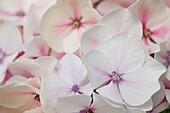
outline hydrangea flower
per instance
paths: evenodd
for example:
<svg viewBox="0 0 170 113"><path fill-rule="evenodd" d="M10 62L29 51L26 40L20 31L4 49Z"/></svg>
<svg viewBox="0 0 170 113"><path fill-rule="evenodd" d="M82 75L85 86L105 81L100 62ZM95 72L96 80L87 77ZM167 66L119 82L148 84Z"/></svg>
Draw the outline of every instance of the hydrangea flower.
<svg viewBox="0 0 170 113"><path fill-rule="evenodd" d="M140 21L131 14L128 10L123 8L120 8L112 12L107 15L96 25L90 29L85 32L82 36L81 41L81 51L83 55L87 53L89 51L93 49L97 49L103 43L109 39L114 35L118 34L122 32L129 31L131 31L138 40L141 40L142 36L142 26Z"/></svg>
<svg viewBox="0 0 170 113"><path fill-rule="evenodd" d="M95 24L97 24L101 17L100 16L95 9L94 9L88 4L87 0L58 0L57 4L51 7L44 15L41 21L40 26L40 33L47 42L52 49L57 52L69 52L73 53L78 50L78 49L80 46L80 40L81 36L84 31L85 30Z"/></svg>
<svg viewBox="0 0 170 113"><path fill-rule="evenodd" d="M168 17L169 13L168 9L164 3L159 0L139 0L130 7L129 8L129 9L135 17L136 17L142 22L143 30L143 38L142 38L144 43L147 47L149 52L151 53L158 52L159 50L159 44L165 40L167 34L170 29L169 19Z"/></svg>
<svg viewBox="0 0 170 113"><path fill-rule="evenodd" d="M58 98L56 108L57 109L59 113L67 113L69 112L74 113L72 112L77 113L105 113L103 112L108 113L114 112L119 113L123 113L125 110L122 108L118 106L111 104L104 99L99 95L95 94L93 94L93 99L88 95L75 95L66 97L62 97Z"/></svg>
<svg viewBox="0 0 170 113"><path fill-rule="evenodd" d="M14 22L19 25L23 25L25 20L25 18L31 5L34 4L35 4L38 9L39 13L44 13L49 6L54 3L54 1L56 2L56 0L26 0L22 1L24 0L1 0L0 3L0 19L7 21L11 21Z"/></svg>
<svg viewBox="0 0 170 113"><path fill-rule="evenodd" d="M15 112L19 113L23 113L24 111L32 109L40 106L41 105L40 103L39 92L40 94L39 89L36 88L36 85L41 82L39 82L38 79L32 78L31 78L23 82L18 82L20 81L9 83L1 87L0 88L0 100L1 98L0 106L5 107L4 111L10 113Z"/></svg>
<svg viewBox="0 0 170 113"><path fill-rule="evenodd" d="M88 79L87 78L87 72L85 67L82 63L81 59L78 57L72 54L66 54L60 61L57 67L57 72L55 73L48 74L44 79L42 83L41 93L45 99L43 101L45 107L44 107L48 112L52 112L53 108L55 108L56 101L58 97L70 95L81 94L89 94L89 96L92 92L92 90Z"/></svg>
<svg viewBox="0 0 170 113"><path fill-rule="evenodd" d="M160 84L159 84L158 80L160 77L166 70L163 65L162 65L158 62L149 56L145 54L140 43L133 35L128 32L124 32L117 35L111 38L104 43L100 46L99 51L95 50L93 50L86 54L83 59L83 62L86 66L88 71L89 78L93 89L97 89L96 91L101 95L102 95L111 100L115 102L123 103L127 103L129 105L134 106L138 106L143 104L149 100L153 94L157 92L160 88Z"/></svg>
<svg viewBox="0 0 170 113"><path fill-rule="evenodd" d="M7 22L0 25L0 41L1 39L0 44L0 83L4 80L7 67L9 63L13 61L16 57L18 53L18 51L19 53L22 47L22 40L21 35L16 25L12 23Z"/></svg>

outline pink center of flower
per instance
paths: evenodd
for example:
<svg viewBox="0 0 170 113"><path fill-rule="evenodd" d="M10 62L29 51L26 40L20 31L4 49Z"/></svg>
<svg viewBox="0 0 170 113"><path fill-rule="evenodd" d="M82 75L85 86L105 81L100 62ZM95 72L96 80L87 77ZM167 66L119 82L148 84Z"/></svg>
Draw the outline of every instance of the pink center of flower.
<svg viewBox="0 0 170 113"><path fill-rule="evenodd" d="M92 109L90 108L87 110L82 110L78 112L80 113L94 113Z"/></svg>
<svg viewBox="0 0 170 113"><path fill-rule="evenodd" d="M22 10L18 10L20 11L16 12L16 16L24 17L25 15L25 14Z"/></svg>
<svg viewBox="0 0 170 113"><path fill-rule="evenodd" d="M73 28L79 28L81 25L81 21L82 17L79 19L77 19L73 20L73 25L72 23Z"/></svg>
<svg viewBox="0 0 170 113"><path fill-rule="evenodd" d="M145 29L143 32L143 37L150 37L151 33L150 29Z"/></svg>
<svg viewBox="0 0 170 113"><path fill-rule="evenodd" d="M79 88L78 85L74 85L72 86L72 90L74 93L78 92Z"/></svg>
<svg viewBox="0 0 170 113"><path fill-rule="evenodd" d="M151 32L150 29L144 29L143 32L143 38L148 38L151 42L156 43L152 38L151 36Z"/></svg>
<svg viewBox="0 0 170 113"><path fill-rule="evenodd" d="M6 56L6 53L4 52L3 51L0 47L0 64L2 64Z"/></svg>
<svg viewBox="0 0 170 113"><path fill-rule="evenodd" d="M120 74L116 72L114 70L111 75L112 75L112 79L111 80L117 83L120 82L121 78L122 75L125 75L123 74Z"/></svg>

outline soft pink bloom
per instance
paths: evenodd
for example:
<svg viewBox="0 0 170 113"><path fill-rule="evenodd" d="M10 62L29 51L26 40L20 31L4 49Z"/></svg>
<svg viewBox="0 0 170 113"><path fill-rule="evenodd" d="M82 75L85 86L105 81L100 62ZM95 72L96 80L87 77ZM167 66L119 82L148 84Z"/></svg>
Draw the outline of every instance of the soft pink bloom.
<svg viewBox="0 0 170 113"><path fill-rule="evenodd" d="M90 81L93 89L97 89L97 91L99 94L104 96L112 101L117 102L124 104L125 103L132 106L139 106L147 102L152 96L155 93L160 89L160 85L158 81L158 80L162 74L166 71L163 65L162 65L158 62L149 56L145 54L143 49L138 40L133 35L128 32L124 32L117 35L104 42L100 47L99 50L93 50L86 54L83 59L83 63L85 64L87 68Z"/></svg>
<svg viewBox="0 0 170 113"><path fill-rule="evenodd" d="M34 4L35 4L40 14L44 13L44 11L46 11L48 7L52 5L52 4L57 1L55 0L11 0L13 1L9 0L1 0L0 3L0 19L7 21L11 21L14 22L19 25L23 25L25 20L25 18L31 5Z"/></svg>
<svg viewBox="0 0 170 113"><path fill-rule="evenodd" d="M50 73L54 71L56 67L57 59L51 56L43 56L45 57L41 57L34 60L33 59L21 58L18 59L14 62L10 63L9 68L10 72L14 75L18 75L22 76L26 78L30 78L35 77L40 79L41 81L41 77L44 76L45 76Z"/></svg>
<svg viewBox="0 0 170 113"><path fill-rule="evenodd" d="M1 87L0 88L0 105L4 110L5 112L10 113L14 112L15 110L18 113L22 113L27 110L33 109L41 105L39 97L39 93L40 93L39 89L36 87L38 83L40 86L40 82L39 79L35 78L31 78L24 81L25 82L17 81L13 81L9 82L5 85Z"/></svg>
<svg viewBox="0 0 170 113"><path fill-rule="evenodd" d="M88 52L93 49L98 49L102 44L103 43L109 39L114 35L127 31L129 31L139 40L141 40L142 36L142 27L141 22L130 13L127 9L121 8L112 12L107 15L96 25L90 29L85 32L82 36L81 41L81 51L84 56L87 52Z"/></svg>
<svg viewBox="0 0 170 113"><path fill-rule="evenodd" d="M112 104L111 104L104 99L104 98L99 95L95 94L93 94L93 102L91 97L86 95L77 95L65 97L62 97L58 98L56 108L59 113L123 113L125 110L122 108L116 105Z"/></svg>
<svg viewBox="0 0 170 113"><path fill-rule="evenodd" d="M80 45L80 40L81 36L84 31L85 30L95 24L97 24L101 17L100 16L97 11L90 6L87 0L58 0L57 4L48 9L48 10L44 15L41 21L40 26L40 33L42 36L47 42L52 49L57 52L69 52L73 53L79 49Z"/></svg>
<svg viewBox="0 0 170 113"><path fill-rule="evenodd" d="M143 37L142 39L147 48L150 53L158 52L159 50L159 44L165 40L167 34L170 30L169 17L168 19L169 13L168 9L164 3L159 0L140 0L138 1L129 7L129 9L135 17L136 17L142 22L143 28Z"/></svg>
<svg viewBox="0 0 170 113"><path fill-rule="evenodd" d="M36 59L36 60L20 58L18 59L14 62L9 65L9 68L12 73L14 76L9 79L4 87L6 91L5 93L1 87L0 92L2 98L6 98L8 99L9 96L7 95L14 96L19 96L11 100L9 97L9 100L3 100L8 103L11 103L13 102L17 105L16 102L17 101L19 105L17 106L15 108L13 103L11 106L8 104L7 105L1 104L0 105L1 106L8 108L7 110L14 108L18 110L17 113L22 113L25 111L32 113L36 112L36 113L40 112L41 113L42 109L41 108L38 108L34 109L34 104L37 105L35 102L35 100L39 100L38 105L40 107L42 103L43 102L39 101L44 97L41 95L41 79L47 75L47 74L52 72L56 70L55 69L57 61L54 57L49 56L47 57L41 57ZM20 84L23 85L23 88L21 87L23 91L20 93L16 87L15 89L15 84L20 86ZM32 90L31 93L28 92L27 88L24 87L31 87ZM24 100L24 97L27 96L30 98L28 100ZM11 95L10 93L11 91L15 93L14 94L16 93L16 95ZM29 106L25 107L26 106L25 103L29 104L27 105ZM9 88L10 84L12 88L11 89ZM22 99L23 97L23 101L18 99ZM31 103L33 104L30 105L30 102ZM5 108L2 109L6 110ZM24 109L22 108L23 106L24 108ZM22 92L22 96L21 94ZM14 101L12 100L16 100ZM3 101L2 103L4 103ZM32 111L29 111L30 110Z"/></svg>
<svg viewBox="0 0 170 113"><path fill-rule="evenodd" d="M82 63L81 59L75 55L71 54L66 54L60 61L57 67L57 69L58 69L56 74L52 73L53 74L48 74L47 77L45 77L42 83L42 89L41 87L43 97L45 98L43 101L45 107L43 108L47 108L47 109L49 113L49 108L51 109L55 108L56 101L58 97L70 95L81 94L86 94L90 95L92 92L92 90L88 79L87 78L87 72L85 67ZM50 105L51 107L51 108L49 107Z"/></svg>
<svg viewBox="0 0 170 113"><path fill-rule="evenodd" d="M18 53L19 52L20 52L22 46L22 42L21 35L16 25L15 24L6 22L7 23L3 23L0 27L0 83L2 82L5 77L6 70L9 63L13 61L16 57Z"/></svg>
<svg viewBox="0 0 170 113"><path fill-rule="evenodd" d="M28 55L30 59L31 58L37 58L43 56L53 56L59 60L66 54L64 53L58 53L54 51L50 48L46 42L41 36L38 36L33 39L32 40L28 45L28 47L27 47L25 55Z"/></svg>

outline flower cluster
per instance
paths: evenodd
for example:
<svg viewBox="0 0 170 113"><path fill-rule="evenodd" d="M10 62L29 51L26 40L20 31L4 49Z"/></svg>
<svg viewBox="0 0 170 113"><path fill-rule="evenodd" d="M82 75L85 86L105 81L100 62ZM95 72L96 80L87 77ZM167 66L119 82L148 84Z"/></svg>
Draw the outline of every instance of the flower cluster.
<svg viewBox="0 0 170 113"><path fill-rule="evenodd" d="M170 78L170 8L170 4L169 0L0 0L0 113L160 113L170 113Z"/></svg>

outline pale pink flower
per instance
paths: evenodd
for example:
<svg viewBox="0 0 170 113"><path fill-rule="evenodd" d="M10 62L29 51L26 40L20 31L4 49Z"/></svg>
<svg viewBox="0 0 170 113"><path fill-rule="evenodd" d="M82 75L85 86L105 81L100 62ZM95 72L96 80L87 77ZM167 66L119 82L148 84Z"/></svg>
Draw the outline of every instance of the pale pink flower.
<svg viewBox="0 0 170 113"><path fill-rule="evenodd" d="M28 45L28 47L27 47L25 55L28 55L30 59L31 58L37 58L43 56L53 56L59 60L61 60L61 58L66 54L64 53L58 53L54 51L50 48L46 42L41 36L38 36L33 39L32 40Z"/></svg>
<svg viewBox="0 0 170 113"><path fill-rule="evenodd" d="M2 82L5 77L5 74L8 64L13 61L16 57L18 53L19 52L20 52L22 45L22 39L19 31L16 25L15 24L6 22L7 23L3 23L0 27L0 83Z"/></svg>
<svg viewBox="0 0 170 113"><path fill-rule="evenodd" d="M57 4L48 9L48 10L44 15L41 21L40 26L40 33L45 40L46 40L48 44L54 51L59 52L69 52L73 53L79 49L80 45L80 40L81 36L84 31L85 30L95 24L97 24L101 17L100 16L97 11L90 6L86 0L58 0Z"/></svg>
<svg viewBox="0 0 170 113"><path fill-rule="evenodd" d="M19 25L23 25L25 20L25 18L31 5L34 4L35 4L39 11L39 13L44 13L45 10L55 2L57 1L55 0L11 0L13 1L9 0L1 0L0 3L0 19L7 21L11 21L17 23Z"/></svg>
<svg viewBox="0 0 170 113"><path fill-rule="evenodd" d="M52 111L55 107L56 101L58 97L70 95L81 94L89 94L89 96L92 92L92 90L89 82L87 79L87 72L85 67L82 63L81 59L75 55L71 54L66 54L60 61L57 67L57 69L58 69L56 74L52 73L47 75L44 79L42 83L42 89L41 87L43 97L45 98L43 101L45 107L43 108L49 112L49 109L52 113L51 109Z"/></svg>
<svg viewBox="0 0 170 113"><path fill-rule="evenodd" d="M56 58L49 56L47 57L42 57L35 59L37 60L19 58L14 62L9 65L9 68L10 70L14 76L9 79L6 84L8 85L17 83L18 84L24 84L24 86L30 85L33 86L32 89L37 89L36 92L28 93L23 93L22 97L20 93L17 93L18 98L15 98L13 99L16 100L20 105L21 103L21 107L14 107L18 110L23 111L21 112L18 111L18 113L23 113L24 111L31 110L30 113L33 112L39 112L43 110L41 108L33 109L36 107L31 107L31 106L28 102L28 106L26 107L24 106L26 106L24 102L28 100L21 101L17 100L17 99L21 99L18 97L21 96L21 98L28 95L28 96L33 97L29 102L31 102L34 100L32 99L40 101L43 97L40 92L41 92L41 79L47 75L47 74L52 72L55 71L56 64L57 62ZM4 94L3 90L0 89L1 90L3 95L2 98L8 98L8 94L7 97L3 97L6 93ZM12 89L6 88L7 94L11 91L11 90ZM9 103L13 102L13 100L9 99L10 100L5 100L5 102L9 102ZM12 92L17 92L17 88L13 88ZM0 105L1 106L5 107L10 108L9 105L5 106L4 105ZM22 89L25 90L22 92L27 92L27 90L26 89ZM39 107L41 106L42 102L40 103L39 101ZM25 108L23 109L22 110L22 105ZM36 104L35 101L32 105ZM15 85L11 85L14 87L15 87ZM7 90L9 89L9 91ZM16 96L15 94L14 96ZM9 110L8 108L7 110Z"/></svg>
<svg viewBox="0 0 170 113"><path fill-rule="evenodd" d="M93 50L86 54L83 59L83 63L85 64L87 68L90 81L93 89L98 89L96 90L99 94L104 96L112 101L122 103L122 104L126 103L129 105L134 106L138 106L143 104L149 100L152 96L155 93L160 89L160 85L158 81L160 77L166 70L163 65L162 65L158 62L149 56L145 54L143 49L138 40L133 35L128 32L124 32L117 35L111 38L104 43L100 46L99 51L97 50Z"/></svg>
<svg viewBox="0 0 170 113"><path fill-rule="evenodd" d="M135 37L139 40L141 40L142 36L142 27L141 22L130 13L127 9L121 8L110 13L106 16L96 25L90 29L85 32L82 36L81 41L81 53L84 55L89 51L93 49L96 49L100 47L100 45L109 39L114 35L118 34L122 32L129 31L131 31Z"/></svg>
<svg viewBox="0 0 170 113"><path fill-rule="evenodd" d="M129 7L129 9L135 17L136 17L142 22L143 28L143 41L148 49L149 52L151 53L158 52L159 50L159 44L165 40L167 34L170 29L169 18L168 19L169 14L168 9L164 3L159 0L140 0L138 1Z"/></svg>
<svg viewBox="0 0 170 113"><path fill-rule="evenodd" d="M57 59L51 56L43 56L45 57L41 57L34 60L33 59L21 58L17 59L16 61L9 64L9 69L11 73L15 76L16 75L22 76L26 78L30 78L35 77L40 79L41 81L41 77L44 76L45 76L50 73L54 71L56 67Z"/></svg>
<svg viewBox="0 0 170 113"><path fill-rule="evenodd" d="M7 113L11 113L15 111L18 113L22 113L26 110L29 110L35 108L39 106L41 106L39 95L40 92L39 89L36 87L38 83L39 85L40 83L39 79L35 78L31 78L23 82L18 82L20 81L14 82L14 81L5 85L0 87L0 105Z"/></svg>
<svg viewBox="0 0 170 113"><path fill-rule="evenodd" d="M56 108L59 113L123 113L124 109L116 105L111 104L109 103L103 98L99 95L95 94L93 94L93 101L92 98L88 95L75 95L66 97L62 97L58 98Z"/></svg>

